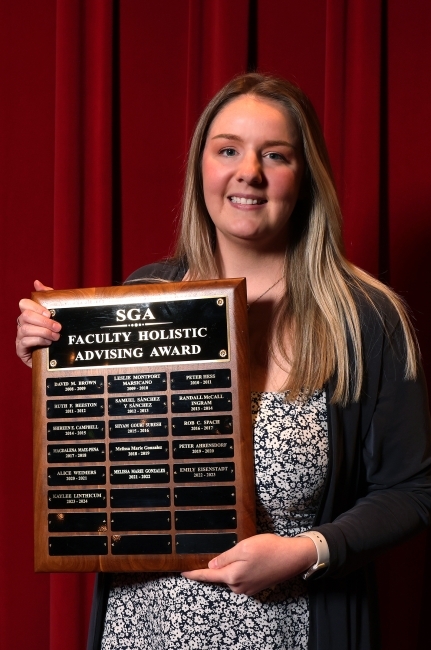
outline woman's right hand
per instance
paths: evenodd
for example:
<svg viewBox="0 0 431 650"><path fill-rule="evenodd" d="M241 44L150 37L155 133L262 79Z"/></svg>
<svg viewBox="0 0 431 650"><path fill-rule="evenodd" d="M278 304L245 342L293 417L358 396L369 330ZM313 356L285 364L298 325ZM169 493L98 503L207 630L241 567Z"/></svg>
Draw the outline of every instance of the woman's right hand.
<svg viewBox="0 0 431 650"><path fill-rule="evenodd" d="M35 348L49 346L51 342L59 339L60 335L61 325L51 318L50 312L43 306L29 299L23 299L18 303L22 313L17 320L16 353L27 366L32 367L32 353ZM34 285L36 291L42 291L51 290L51 288L44 285L39 281L35 280Z"/></svg>

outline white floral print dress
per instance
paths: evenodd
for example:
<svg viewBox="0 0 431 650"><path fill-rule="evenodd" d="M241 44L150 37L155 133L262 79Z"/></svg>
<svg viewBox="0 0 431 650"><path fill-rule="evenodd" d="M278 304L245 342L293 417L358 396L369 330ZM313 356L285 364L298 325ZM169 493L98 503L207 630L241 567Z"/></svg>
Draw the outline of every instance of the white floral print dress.
<svg viewBox="0 0 431 650"><path fill-rule="evenodd" d="M137 574L117 574L114 578L108 602L101 650L244 650L306 650L308 643L308 597L304 581L299 577L263 591L252 597L234 594L226 586L190 581L174 573L143 573ZM324 391L316 391L310 398L288 403L283 393L252 393L258 533L269 532L284 536L294 536L311 528L322 495L328 464L327 410Z"/></svg>

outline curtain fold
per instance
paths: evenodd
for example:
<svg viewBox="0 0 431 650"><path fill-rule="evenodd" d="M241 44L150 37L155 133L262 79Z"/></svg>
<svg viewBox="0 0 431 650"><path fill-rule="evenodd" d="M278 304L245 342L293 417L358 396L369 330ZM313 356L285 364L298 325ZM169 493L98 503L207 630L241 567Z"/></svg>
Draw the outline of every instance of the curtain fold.
<svg viewBox="0 0 431 650"><path fill-rule="evenodd" d="M54 191L54 281L57 288L66 288L80 286L102 286L111 282L112 208L112 128L113 0L77 0L71 2L57 1L56 55L55 146Z"/></svg>
<svg viewBox="0 0 431 650"><path fill-rule="evenodd" d="M413 310L427 374L431 378L431 309L427 298L431 272L428 261L431 239L430 128L431 4L423 0L407 5L400 0L245 0L165 0L162 4L130 0L0 0L0 224L0 266L4 285L0 385L2 404L0 452L0 555L0 646L20 650L81 650L85 645L93 577L83 574L33 574L31 418L31 373L15 359L13 344L18 299L29 294L35 277L57 288L109 285L121 281L135 268L169 254L172 247L184 173L184 162L194 124L207 101L228 79L246 69L250 51L262 71L283 75L299 84L309 94L324 125L344 214L346 249L351 260L385 280L405 296ZM400 646L415 650L431 648L428 620L431 597L431 538L423 535L386 555L378 564L384 650ZM424 574L419 574L416 567L428 561Z"/></svg>
<svg viewBox="0 0 431 650"><path fill-rule="evenodd" d="M344 237L348 258L375 275L379 273L379 226L381 171L380 128L381 120L381 75L382 5L381 0L327 0L326 33L324 130L333 166L344 217Z"/></svg>

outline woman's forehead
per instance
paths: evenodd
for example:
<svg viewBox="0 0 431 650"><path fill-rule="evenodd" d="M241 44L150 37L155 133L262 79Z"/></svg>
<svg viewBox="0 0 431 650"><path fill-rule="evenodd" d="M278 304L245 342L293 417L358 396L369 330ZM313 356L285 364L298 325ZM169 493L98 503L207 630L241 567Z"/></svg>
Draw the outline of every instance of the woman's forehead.
<svg viewBox="0 0 431 650"><path fill-rule="evenodd" d="M248 124L256 123L260 129L269 128L276 128L284 130L292 137L298 138L299 136L297 125L287 109L282 103L251 94L245 94L233 99L222 108L213 120L209 128L208 133L209 137L213 136L215 132L220 130L223 132L230 133L230 128L240 128L244 127Z"/></svg>

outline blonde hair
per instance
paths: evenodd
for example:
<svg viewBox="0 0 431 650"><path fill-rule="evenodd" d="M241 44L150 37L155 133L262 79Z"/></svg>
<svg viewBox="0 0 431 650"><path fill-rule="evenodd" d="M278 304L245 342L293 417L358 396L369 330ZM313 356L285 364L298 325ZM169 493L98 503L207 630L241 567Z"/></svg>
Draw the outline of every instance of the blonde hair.
<svg viewBox="0 0 431 650"><path fill-rule="evenodd" d="M226 104L245 94L280 104L291 117L301 139L305 163L304 188L289 221L289 232L285 258L286 289L275 320L275 340L284 360L291 366L287 388L291 400L322 387L328 379L337 374L332 402L345 405L349 400L359 400L364 373L360 317L355 296L362 295L383 318L375 301L376 295L383 295L398 313L404 333L406 354L405 375L408 379L415 377L417 370L417 344L414 332L401 299L389 288L345 259L342 238L341 214L326 146L317 116L309 99L299 88L285 80L250 72L235 78L217 93L202 114L192 138L187 168L179 236L175 256L188 261L190 279L218 278L218 271L214 260L215 228L206 208L203 193L201 161L208 132L213 120ZM291 334L293 356L289 360L284 343L287 327ZM349 361L348 342L350 338L353 351L353 371Z"/></svg>

